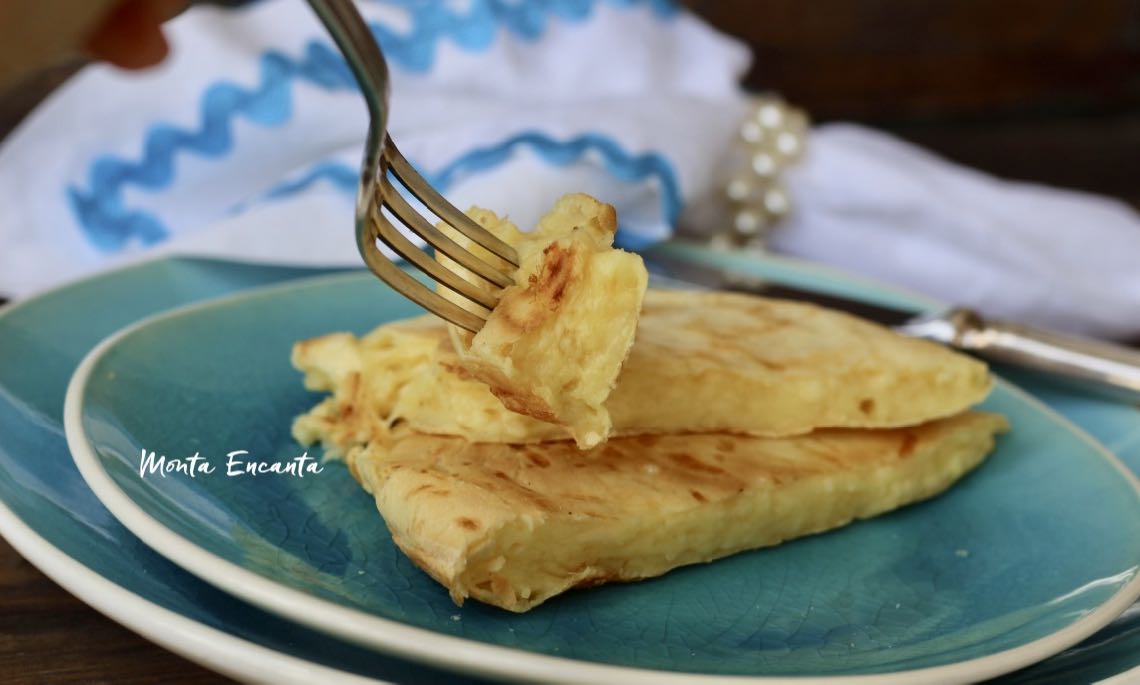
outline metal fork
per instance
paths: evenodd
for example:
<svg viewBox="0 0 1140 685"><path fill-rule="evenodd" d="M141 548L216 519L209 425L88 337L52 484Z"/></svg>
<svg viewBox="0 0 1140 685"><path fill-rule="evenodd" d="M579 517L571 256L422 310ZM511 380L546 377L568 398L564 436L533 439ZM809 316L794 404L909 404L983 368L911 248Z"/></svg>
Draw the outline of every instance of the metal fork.
<svg viewBox="0 0 1140 685"><path fill-rule="evenodd" d="M307 0L340 49L359 84L368 107L370 120L356 205L355 230L358 249L370 270L400 293L443 319L476 333L485 323L485 315L469 310L435 292L389 260L377 247L377 239L432 278L488 313L496 304L503 288L512 284L512 276L483 260L447 236L411 206L390 179L389 174L441 220L510 265L518 266L517 252L450 203L425 180L400 153L387 133L389 82L387 64L378 43L351 0ZM472 283L423 252L389 221L382 208L425 242L491 284L491 289Z"/></svg>

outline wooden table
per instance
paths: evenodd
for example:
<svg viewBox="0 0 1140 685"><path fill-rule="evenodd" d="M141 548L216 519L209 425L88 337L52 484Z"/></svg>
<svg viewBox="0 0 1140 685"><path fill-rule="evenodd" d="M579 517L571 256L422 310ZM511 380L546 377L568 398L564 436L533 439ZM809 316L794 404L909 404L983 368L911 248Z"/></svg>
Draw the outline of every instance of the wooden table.
<svg viewBox="0 0 1140 685"><path fill-rule="evenodd" d="M172 685L229 682L225 679L160 648L101 615L51 581L21 557L4 540L0 539L0 683L166 683Z"/></svg>
<svg viewBox="0 0 1140 685"><path fill-rule="evenodd" d="M1140 0L1040 0L1002 3L936 0L916 4L911 0L821 0L806 14L800 0L686 0L688 4L749 43L760 59L748 80L753 87L778 90L810 110L817 120L853 119L884 128L954 159L996 174L1114 195L1140 208L1140 52ZM225 680L162 649L98 614L47 579L0 539L0 682L215 683ZM0 140L44 94L67 78L75 66L63 66L0 98ZM970 77L983 69L985 78Z"/></svg>

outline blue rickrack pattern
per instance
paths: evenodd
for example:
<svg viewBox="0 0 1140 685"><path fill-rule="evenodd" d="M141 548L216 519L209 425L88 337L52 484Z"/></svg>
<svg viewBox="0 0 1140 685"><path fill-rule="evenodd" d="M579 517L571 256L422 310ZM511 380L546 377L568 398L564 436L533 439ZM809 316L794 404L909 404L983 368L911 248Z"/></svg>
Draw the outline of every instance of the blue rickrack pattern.
<svg viewBox="0 0 1140 685"><path fill-rule="evenodd" d="M99 155L90 166L86 187L71 184L64 191L82 229L93 245L105 252L115 252L134 240L150 246L165 239L170 232L156 215L127 205L122 194L129 185L152 191L170 187L174 181L175 159L182 153L217 159L234 150L233 124L239 117L266 127L282 125L293 116L292 83L300 80L330 91L358 88L343 58L328 42L310 41L298 58L276 49L267 51L260 57L260 82L252 89L225 80L208 85L200 99L201 125L192 131L161 122L147 128L141 158L134 161L113 155ZM469 51L487 50L502 27L522 39L538 40L553 20L584 21L601 2L624 8L645 4L665 20L678 11L673 0L538 0L530 2L511 2L507 0L471 0L464 14L441 2L428 3L415 0L373 0L406 9L412 20L412 29L404 35L378 23L371 26L391 63L412 72L430 72L440 40L449 40ZM625 152L617 141L600 134L586 134L563 142L536 131L526 131L493 146L474 149L427 176L443 191L458 174L491 169L505 161L517 146L528 146L552 164L568 164L594 149L600 153L610 173L624 181L660 178L664 214L671 223L680 212L681 204L677 175L663 156L655 153L637 154ZM318 163L305 176L272 189L270 199L297 192L317 179L326 178L341 186L356 182L356 172L339 163Z"/></svg>
<svg viewBox="0 0 1140 685"><path fill-rule="evenodd" d="M679 217L682 207L681 193L675 172L666 157L654 152L636 154L628 152L612 137L596 133L581 134L561 141L539 131L527 131L516 134L497 144L472 149L435 172L419 170L434 187L446 190L464 176L493 169L505 163L518 148L528 148L551 165L562 166L574 163L592 151L600 157L607 172L616 180L627 182L657 181L662 195L662 214L670 225ZM296 176L273 187L262 196L261 200L274 200L295 196L322 180L350 195L355 193L359 179L359 170L344 163L332 160L322 160ZM244 202L240 208L250 206Z"/></svg>

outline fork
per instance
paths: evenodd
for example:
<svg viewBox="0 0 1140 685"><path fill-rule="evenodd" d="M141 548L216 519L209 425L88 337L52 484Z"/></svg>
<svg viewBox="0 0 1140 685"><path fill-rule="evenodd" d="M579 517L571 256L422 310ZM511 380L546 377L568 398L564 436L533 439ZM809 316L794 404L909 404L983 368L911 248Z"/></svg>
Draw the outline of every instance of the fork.
<svg viewBox="0 0 1140 685"><path fill-rule="evenodd" d="M451 239L414 208L392 182L392 176L431 213L483 248L511 265L518 266L519 259L514 249L456 208L426 181L401 154L387 133L389 81L387 63L373 34L351 0L307 0L340 49L361 89L369 111L370 121L355 209L355 231L358 248L368 268L396 291L440 317L471 332L479 332L504 289L513 283L513 278ZM433 279L478 306L469 310L435 292L388 259L376 244L378 240ZM491 285L489 289L469 281L422 251L387 218L384 209L415 235Z"/></svg>

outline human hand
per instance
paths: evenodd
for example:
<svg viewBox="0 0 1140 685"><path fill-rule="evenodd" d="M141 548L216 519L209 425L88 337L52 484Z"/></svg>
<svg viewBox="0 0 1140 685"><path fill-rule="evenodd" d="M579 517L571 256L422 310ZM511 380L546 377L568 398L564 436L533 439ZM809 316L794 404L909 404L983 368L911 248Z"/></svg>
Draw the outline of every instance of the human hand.
<svg viewBox="0 0 1140 685"><path fill-rule="evenodd" d="M10 85L23 76L72 58L83 56L94 58L128 69L142 68L159 63L168 54L168 45L162 33L162 24L186 6L188 0L0 0L0 88Z"/></svg>

